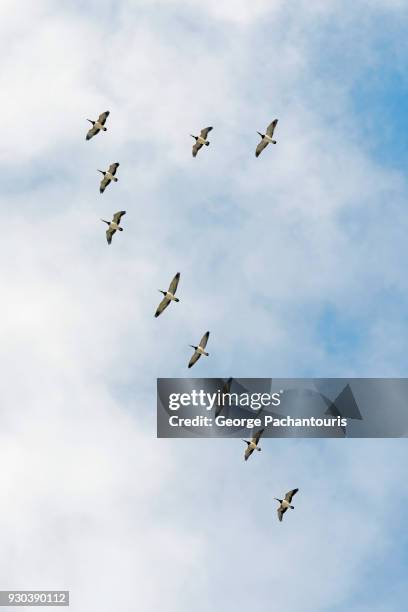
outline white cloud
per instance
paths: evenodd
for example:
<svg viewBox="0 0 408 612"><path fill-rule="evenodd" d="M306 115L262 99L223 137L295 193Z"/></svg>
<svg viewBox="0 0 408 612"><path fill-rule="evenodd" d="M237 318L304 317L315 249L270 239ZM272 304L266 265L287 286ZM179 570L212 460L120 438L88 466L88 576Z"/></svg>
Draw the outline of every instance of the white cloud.
<svg viewBox="0 0 408 612"><path fill-rule="evenodd" d="M2 205L8 216L2 239L2 381L1 484L6 498L0 510L3 588L70 588L73 608L174 610L243 609L257 596L260 610L285 604L285 610L325 610L333 599L340 603L352 595L369 557L389 551L388 510L383 503L400 484L405 449L390 444L328 444L265 442L264 454L244 466L240 442L168 442L155 439L154 379L158 376L186 376L190 345L210 328L210 358L198 364L200 375L270 376L310 372L332 375L400 372L404 347L398 308L391 322L371 303L388 291L405 293L405 181L398 170L383 169L370 158L370 143L360 141L360 126L351 113L350 86L372 60L373 31L364 29L367 52L359 57L360 42L347 50L355 63L342 83L330 72L319 76L315 36L343 16L339 3L299 3L293 12L279 2L210 2L205 5L188 2L100 4L89 4L85 12L51 2L5 4L1 28L2 52L0 83L3 91L1 160L4 166ZM363 322L366 335L352 362L348 353L337 355L321 343L315 328L327 303L343 317ZM281 526L276 521L273 499L293 484L302 487L296 510ZM171 306L157 321L152 318L162 290L176 271L181 271L180 304ZM255 161L256 131L262 129L278 115L277 143ZM100 219L124 208L123 231L108 248ZM110 108L108 131L85 143L86 119ZM212 123L211 146L193 160L189 134ZM117 160L119 181L99 196L97 169ZM351 12L334 42L349 44L359 27ZM363 482L365 495L356 511L347 506ZM321 508L318 523L315 517L316 498ZM395 508L395 527L401 517Z"/></svg>

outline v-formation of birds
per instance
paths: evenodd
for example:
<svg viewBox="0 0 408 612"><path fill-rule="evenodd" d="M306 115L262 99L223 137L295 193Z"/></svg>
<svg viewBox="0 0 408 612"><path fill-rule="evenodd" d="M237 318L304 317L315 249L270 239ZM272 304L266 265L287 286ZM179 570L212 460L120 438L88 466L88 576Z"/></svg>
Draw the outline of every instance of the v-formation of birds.
<svg viewBox="0 0 408 612"><path fill-rule="evenodd" d="M175 295L178 285L181 273L177 273L171 282L167 291L159 290L164 296L157 309L155 315L156 318L166 309L171 302L179 302L179 300ZM99 115L98 120L87 119L92 125L86 136L87 142L101 131L107 131L106 122L111 111L105 111ZM123 232L120 222L126 211L117 211L113 216L111 221L100 219L109 226L106 231L106 238L109 245L112 243L112 238L117 231ZM111 164L107 170L98 170L102 175L102 179L100 183L100 193L103 194L105 190L111 182L117 182L116 172L120 164L116 162ZM197 346L190 345L194 352L187 367L191 368L202 356L210 356L205 350L208 340L210 332L208 330L203 336ZM276 144L272 137L278 121L276 118L267 128L265 134L257 132L262 137L256 149L255 154L257 158L263 150L269 143ZM213 128L212 126L203 128L198 136L191 134L195 141L191 151L194 158L196 157L200 149L204 146L209 146L208 135Z"/></svg>
<svg viewBox="0 0 408 612"><path fill-rule="evenodd" d="M177 272L166 291L158 290L164 296L157 308L154 315L157 319L172 302L179 303L179 299L176 295L181 273ZM255 155L257 158L269 144L277 144L273 138L274 132L279 119L275 119L268 126L265 133L257 132L261 138L256 148ZM106 232L107 243L111 244L113 235L118 231L122 232L124 228L120 227L121 218L125 215L127 211L119 211L113 214L112 221L101 220L109 226ZM88 119L92 126L87 133L86 140L90 140L101 131L107 131L105 124L110 112L106 111L99 115L97 120ZM211 332L207 331L202 337L198 345L190 345L194 352L187 367L190 368L199 360L202 355L209 356L205 349ZM103 194L107 186L112 182L117 182L116 172L120 164L116 162L111 164L107 170L98 170L103 176L100 185L100 193ZM213 128L212 126L201 129L199 136L191 135L195 142L192 148L192 154L195 159L202 146L209 146L208 135ZM291 503L293 496L298 492L297 488L288 492L283 499L275 498L280 504L277 510L279 521L282 521L283 514L290 508L294 509ZM242 440L248 445L243 456L246 462L255 450L260 451L259 441L265 429L262 429L255 433L251 440ZM224 392L229 392L230 378L227 384L228 389Z"/></svg>

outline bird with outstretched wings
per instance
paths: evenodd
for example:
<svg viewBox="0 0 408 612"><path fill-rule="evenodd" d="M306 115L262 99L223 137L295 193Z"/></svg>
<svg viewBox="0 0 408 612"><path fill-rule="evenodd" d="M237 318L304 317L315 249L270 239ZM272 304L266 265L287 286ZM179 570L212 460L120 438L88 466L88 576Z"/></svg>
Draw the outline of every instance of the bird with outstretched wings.
<svg viewBox="0 0 408 612"><path fill-rule="evenodd" d="M126 211L117 211L113 216L112 223L111 223L106 231L106 235L107 241L109 245L111 244L113 235L114 235L118 228L119 229L123 229L119 227L121 219L126 213Z"/></svg>
<svg viewBox="0 0 408 612"><path fill-rule="evenodd" d="M101 113L98 118L97 121L87 120L89 121L93 124L92 126L87 133L86 138L86 140L89 140L94 136L100 132L101 128L103 128L110 113L109 111L104 111L106 112Z"/></svg>
<svg viewBox="0 0 408 612"><path fill-rule="evenodd" d="M198 360L201 356L202 354L209 355L204 350L207 344L210 332L208 330L203 336L200 341L198 347L193 346L191 347L195 349L195 351L190 360L187 368L191 368Z"/></svg>
<svg viewBox="0 0 408 612"><path fill-rule="evenodd" d="M119 179L115 178L112 178L115 176L117 169L118 168L120 164L116 162L110 165L108 171L104 173L104 172L101 171L104 176L103 177L100 184L100 193L102 194L105 190L106 188L111 182L113 180L117 181Z"/></svg>
<svg viewBox="0 0 408 612"><path fill-rule="evenodd" d="M258 444L261 437L264 431L264 427L263 429L258 430L252 438L250 442L243 440L247 443L247 447L244 454L245 461L249 460L248 459L254 451L256 449L260 450L260 448L258 448Z"/></svg>
<svg viewBox="0 0 408 612"><path fill-rule="evenodd" d="M202 147L205 143L208 146L207 138L208 134L213 128L214 127L206 127L201 130L200 135L199 137L193 137L197 139L196 140L196 141L192 148L192 153L193 157L196 157L198 152Z"/></svg>
<svg viewBox="0 0 408 612"><path fill-rule="evenodd" d="M265 134L257 133L261 136L261 140L257 146L255 154L257 158L270 142L277 144L272 138L273 138L274 131L278 122L278 119L273 120L268 126Z"/></svg>
<svg viewBox="0 0 408 612"><path fill-rule="evenodd" d="M284 500L282 500L280 505L277 510L278 517L279 521L282 521L283 516L289 507L293 508L290 506L293 496L300 490L297 488L294 489L286 493Z"/></svg>
<svg viewBox="0 0 408 612"><path fill-rule="evenodd" d="M174 296L176 292L178 285L180 277L179 271L174 277L169 285L168 292L162 292L164 296L157 309L155 315L157 317L165 310L172 300L168 295ZM173 301L179 301L178 300Z"/></svg>

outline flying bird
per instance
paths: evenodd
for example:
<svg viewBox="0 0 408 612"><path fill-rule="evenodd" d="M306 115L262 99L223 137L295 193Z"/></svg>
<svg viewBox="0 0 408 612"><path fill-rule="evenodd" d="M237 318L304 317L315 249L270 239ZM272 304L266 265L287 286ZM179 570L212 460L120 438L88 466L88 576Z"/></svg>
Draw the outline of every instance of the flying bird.
<svg viewBox="0 0 408 612"><path fill-rule="evenodd" d="M260 135L262 139L259 143L256 149L256 154L255 152L256 157L260 157L259 156L263 150L269 143L276 144L276 140L273 140L274 131L278 122L278 119L273 120L267 128L266 133L264 134L257 132Z"/></svg>
<svg viewBox="0 0 408 612"><path fill-rule="evenodd" d="M155 315L156 318L163 312L172 301L179 302L179 299L175 297L175 295L178 285L180 277L179 271L174 277L171 282L169 286L168 291L159 290L164 296L157 309Z"/></svg>
<svg viewBox="0 0 408 612"><path fill-rule="evenodd" d="M107 128L105 126L106 120L110 113L108 110L103 113L101 113L96 121L90 119L86 119L92 124L92 126L87 133L86 140L90 140L90 139L101 131L107 131Z"/></svg>
<svg viewBox="0 0 408 612"><path fill-rule="evenodd" d="M256 448L257 451L261 451L261 447L258 446L259 441L265 429L261 429L252 437L251 441L245 440L243 440L247 445L244 455L245 460L246 462Z"/></svg>
<svg viewBox="0 0 408 612"><path fill-rule="evenodd" d="M205 347L206 347L210 332L208 330L203 336L198 346L190 345L188 345L195 349L195 351L190 360L187 368L191 368L198 360L201 356L202 355L209 356L209 353L205 352Z"/></svg>
<svg viewBox="0 0 408 612"><path fill-rule="evenodd" d="M209 146L210 143L207 139L208 133L214 128L212 127L207 127L202 129L199 136L195 136L191 134L191 135L195 140L196 141L194 145L193 144L192 153L193 157L196 157L198 152L202 147L204 145Z"/></svg>
<svg viewBox="0 0 408 612"><path fill-rule="evenodd" d="M280 506L277 510L279 521L282 521L283 514L287 511L288 508L294 509L294 506L291 505L291 503L293 496L297 493L299 489L295 488L287 493L286 494L284 499L282 500L283 499L273 498L280 502Z"/></svg>
<svg viewBox="0 0 408 612"><path fill-rule="evenodd" d="M230 393L231 385L233 379L231 376L224 384L222 388L222 396L224 396L224 394L228 394ZM223 403L224 402L220 403L216 409L215 414L215 418L219 416L225 407ZM225 413L225 415L228 414L228 409Z"/></svg>
<svg viewBox="0 0 408 612"><path fill-rule="evenodd" d="M115 177L116 171L120 164L116 162L110 165L108 170L106 171L99 170L97 171L104 175L102 181L101 179L100 188L100 193L102 194L110 183L112 181L117 182L119 178Z"/></svg>
<svg viewBox="0 0 408 612"><path fill-rule="evenodd" d="M106 231L106 236L108 244L110 245L112 241L112 238L116 231L123 231L123 229L120 225L121 217L126 214L126 211L119 211L114 214L111 222L106 220L102 219L101 220L108 225L108 229Z"/></svg>

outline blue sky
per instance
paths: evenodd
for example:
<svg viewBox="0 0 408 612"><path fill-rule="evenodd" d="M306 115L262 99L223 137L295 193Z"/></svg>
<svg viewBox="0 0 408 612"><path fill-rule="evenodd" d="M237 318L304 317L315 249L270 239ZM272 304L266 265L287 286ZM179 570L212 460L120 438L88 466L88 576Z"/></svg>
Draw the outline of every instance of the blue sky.
<svg viewBox="0 0 408 612"><path fill-rule="evenodd" d="M406 600L405 467L408 454L404 440L340 441L265 440L262 452L245 465L240 440L156 440L155 378L188 375L189 346L210 329L209 356L195 365L199 377L406 376L408 186L406 179L407 7L397 0L323 1L242 0L200 3L190 0L74 2L64 6L53 0L4 2L0 27L0 83L3 94L0 153L3 170L1 200L6 222L2 237L2 425L0 433L0 485L5 495L0 512L1 588L66 588L71 590L71 608L128 611L242 611L255 603L260 612L285 607L286 612L400 612ZM180 270L180 303L154 319L159 293ZM278 524L274 499L293 486L301 488L290 520ZM124 231L107 247L101 219L125 208ZM108 131L85 143L86 118L109 108ZM258 134L277 116L277 144L255 159ZM103 168L119 160L118 182L99 195L97 168ZM192 160L190 135L212 124L211 145Z"/></svg>

